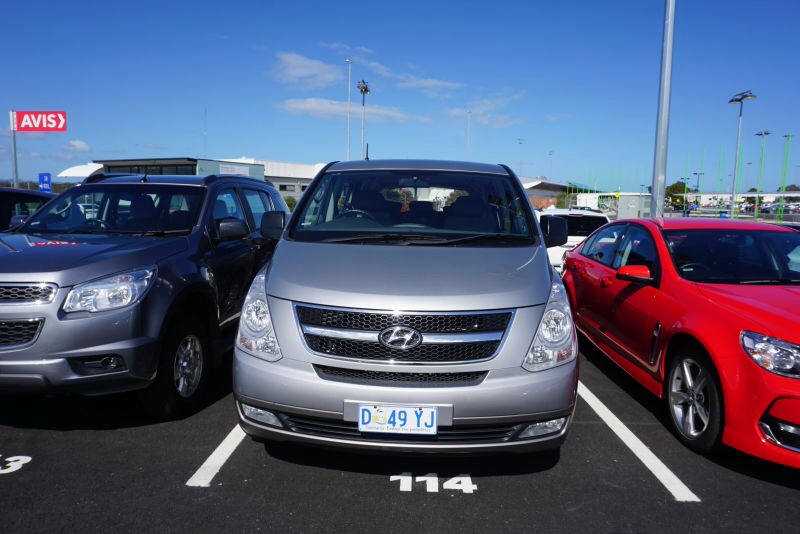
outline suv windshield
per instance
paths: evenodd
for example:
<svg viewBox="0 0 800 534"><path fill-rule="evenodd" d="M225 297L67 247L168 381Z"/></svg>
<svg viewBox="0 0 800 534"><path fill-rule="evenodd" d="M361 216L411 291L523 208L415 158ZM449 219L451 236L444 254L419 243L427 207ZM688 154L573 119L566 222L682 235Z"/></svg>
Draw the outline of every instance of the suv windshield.
<svg viewBox="0 0 800 534"><path fill-rule="evenodd" d="M290 237L299 241L354 242L380 244L503 246L529 246L536 242L526 196L514 184L507 175L441 171L403 170L373 170L365 171L331 172L325 175L305 195L298 215L290 232ZM489 236L493 239L459 239L473 235Z"/></svg>
<svg viewBox="0 0 800 534"><path fill-rule="evenodd" d="M675 266L681 277L692 281L706 283L749 284L800 284L800 232L710 229L706 230L672 230L663 232Z"/></svg>
<svg viewBox="0 0 800 534"><path fill-rule="evenodd" d="M44 210L31 217L19 231L42 233L133 233L176 233L189 232L194 224L201 204L204 188L167 185L137 184L97 184L75 187L63 193Z"/></svg>

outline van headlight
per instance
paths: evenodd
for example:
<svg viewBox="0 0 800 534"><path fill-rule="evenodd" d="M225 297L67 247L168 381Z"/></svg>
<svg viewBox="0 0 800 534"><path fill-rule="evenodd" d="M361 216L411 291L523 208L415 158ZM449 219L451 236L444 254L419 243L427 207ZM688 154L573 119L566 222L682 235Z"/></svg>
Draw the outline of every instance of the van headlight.
<svg viewBox="0 0 800 534"><path fill-rule="evenodd" d="M749 331L743 331L740 336L741 345L745 352L761 367L776 374L794 378L800 378L800 346L790 342Z"/></svg>
<svg viewBox="0 0 800 534"><path fill-rule="evenodd" d="M245 300L240 318L236 343L237 347L250 355L269 361L278 361L282 356L274 330L268 305L265 290L266 276L263 270L253 280Z"/></svg>
<svg viewBox="0 0 800 534"><path fill-rule="evenodd" d="M570 306L563 283L558 277L554 277L554 281L551 287L551 291L541 320L532 344L523 362L522 367L531 372L540 371L564 364L573 360L577 357L577 336L572 319Z"/></svg>
<svg viewBox="0 0 800 534"><path fill-rule="evenodd" d="M140 300L155 279L157 271L155 267L151 267L117 274L101 279L74 286L65 299L63 310L68 313L81 311L96 312L106 311L121 308L132 305Z"/></svg>

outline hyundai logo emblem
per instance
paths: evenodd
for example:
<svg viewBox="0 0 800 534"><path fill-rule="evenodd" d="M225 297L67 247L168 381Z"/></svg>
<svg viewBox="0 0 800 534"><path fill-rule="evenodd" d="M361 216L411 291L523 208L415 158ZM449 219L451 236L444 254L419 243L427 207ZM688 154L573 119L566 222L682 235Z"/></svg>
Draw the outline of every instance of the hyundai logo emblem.
<svg viewBox="0 0 800 534"><path fill-rule="evenodd" d="M392 326L381 331L378 337L381 344L389 348L394 349L407 350L415 347L421 344L422 340L422 336L420 332L412 328L404 326Z"/></svg>

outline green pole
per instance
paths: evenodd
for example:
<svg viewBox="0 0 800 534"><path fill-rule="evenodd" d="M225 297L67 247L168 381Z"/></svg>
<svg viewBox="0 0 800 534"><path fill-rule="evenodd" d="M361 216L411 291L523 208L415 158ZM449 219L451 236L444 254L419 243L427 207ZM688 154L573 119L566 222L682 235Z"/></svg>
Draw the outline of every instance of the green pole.
<svg viewBox="0 0 800 534"><path fill-rule="evenodd" d="M760 207L761 191L765 150L765 144L766 136L771 134L769 131L761 131L754 134L761 137L761 147L759 167L759 171L757 181L757 193L754 214L755 219L759 219Z"/></svg>
<svg viewBox="0 0 800 534"><path fill-rule="evenodd" d="M783 222L785 202L785 196L789 162L790 149L793 136L791 133L784 136L787 140L785 144L783 166L781 176L781 181L780 192L782 193L779 204L778 215L778 222Z"/></svg>

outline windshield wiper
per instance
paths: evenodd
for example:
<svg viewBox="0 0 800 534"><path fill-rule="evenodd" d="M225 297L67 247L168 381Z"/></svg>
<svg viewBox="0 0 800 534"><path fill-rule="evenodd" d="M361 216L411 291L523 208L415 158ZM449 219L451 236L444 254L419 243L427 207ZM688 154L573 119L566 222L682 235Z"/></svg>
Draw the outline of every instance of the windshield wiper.
<svg viewBox="0 0 800 534"><path fill-rule="evenodd" d="M472 243L487 242L492 243L515 242L532 242L533 238L529 236L524 236L504 234L478 234L459 238L446 240L445 239L435 244L440 245L449 245L467 243Z"/></svg>
<svg viewBox="0 0 800 534"><path fill-rule="evenodd" d="M736 283L744 285L787 285L800 284L800 279L760 279L758 280L740 280Z"/></svg>
<svg viewBox="0 0 800 534"><path fill-rule="evenodd" d="M324 242L335 243L358 242L379 242L399 244L405 245L410 244L422 244L419 242L430 242L443 243L447 241L441 237L419 234L408 234L394 233L392 234L361 234L353 236L325 239Z"/></svg>

